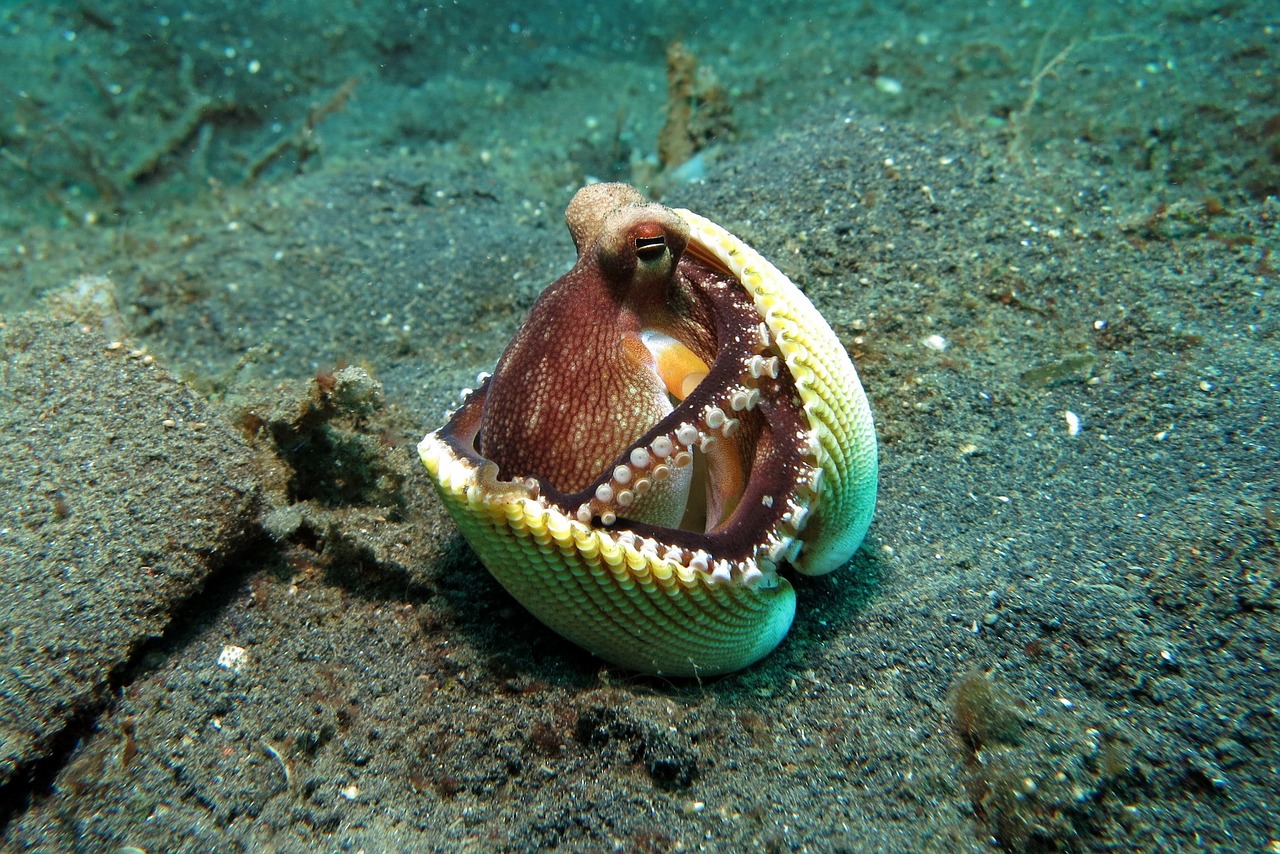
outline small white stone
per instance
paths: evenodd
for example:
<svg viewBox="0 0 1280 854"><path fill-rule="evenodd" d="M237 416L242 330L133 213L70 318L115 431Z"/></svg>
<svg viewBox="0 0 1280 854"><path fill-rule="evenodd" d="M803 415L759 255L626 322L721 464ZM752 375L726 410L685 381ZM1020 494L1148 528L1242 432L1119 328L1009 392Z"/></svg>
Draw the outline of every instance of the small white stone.
<svg viewBox="0 0 1280 854"><path fill-rule="evenodd" d="M944 351L948 346L948 342L942 335L934 334L925 338L922 342L925 347L937 351Z"/></svg>
<svg viewBox="0 0 1280 854"><path fill-rule="evenodd" d="M1081 429L1081 422L1079 416L1070 410L1065 410L1063 414L1067 424L1068 432L1068 436L1075 436L1079 434Z"/></svg>
<svg viewBox="0 0 1280 854"><path fill-rule="evenodd" d="M875 88L882 93L890 95L898 95L902 94L904 88L902 82L894 78L883 76L877 76L874 81Z"/></svg>
<svg viewBox="0 0 1280 854"><path fill-rule="evenodd" d="M216 662L219 667L230 670L237 673L245 663L247 652L245 648L234 645L225 645L222 649L217 658Z"/></svg>

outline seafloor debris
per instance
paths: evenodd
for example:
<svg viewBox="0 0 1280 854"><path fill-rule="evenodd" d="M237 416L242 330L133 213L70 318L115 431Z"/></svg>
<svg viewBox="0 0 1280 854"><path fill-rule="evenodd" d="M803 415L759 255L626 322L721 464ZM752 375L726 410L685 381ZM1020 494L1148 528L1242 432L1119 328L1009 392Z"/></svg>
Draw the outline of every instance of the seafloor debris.
<svg viewBox="0 0 1280 854"><path fill-rule="evenodd" d="M962 743L967 786L974 811L1002 850L1017 852L1051 852L1073 850L1073 841L1088 833L1101 819L1103 798L1130 772L1130 748L1118 721L1098 722L1098 713L1077 708L1075 701L1062 696L1048 697L1031 707L1017 702L990 673L974 671L958 679L950 695L952 727Z"/></svg>
<svg viewBox="0 0 1280 854"><path fill-rule="evenodd" d="M359 81L359 77L351 77L327 98L312 104L303 121L293 134L280 137L254 158L246 171L245 183L254 183L277 160L290 151L294 154L293 160L295 173L300 173L304 164L319 151L319 143L315 133L316 127L328 116L343 109Z"/></svg>
<svg viewBox="0 0 1280 854"><path fill-rule="evenodd" d="M727 93L712 68L699 65L694 54L678 40L670 44L667 51L668 98L665 123L658 140L659 159L664 171L676 169L716 141L731 141L737 134Z"/></svg>
<svg viewBox="0 0 1280 854"><path fill-rule="evenodd" d="M289 504L310 501L325 507L375 506L393 508L402 501L400 488L404 475L389 459L383 439L365 427L365 419L382 405L381 385L362 367L349 366L317 374L300 400L295 392L283 391L275 404L243 410L240 418L241 426L252 440L264 435L290 473L285 490Z"/></svg>

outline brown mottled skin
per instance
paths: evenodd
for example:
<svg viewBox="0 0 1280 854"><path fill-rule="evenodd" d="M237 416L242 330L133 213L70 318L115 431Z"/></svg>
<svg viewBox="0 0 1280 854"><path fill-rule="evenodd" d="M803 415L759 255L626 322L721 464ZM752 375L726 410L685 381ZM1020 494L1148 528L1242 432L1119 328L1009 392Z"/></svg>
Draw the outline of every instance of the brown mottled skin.
<svg viewBox="0 0 1280 854"><path fill-rule="evenodd" d="M484 406L479 451L497 464L502 478L535 476L565 494L585 490L619 455L673 409L651 355L639 336L642 329L661 329L681 338L711 361L715 351L696 298L676 273L689 239L688 228L676 214L663 206L647 203L635 189L622 184L598 184L580 190L565 213L579 256L577 264L542 295L497 365Z"/></svg>
<svg viewBox="0 0 1280 854"><path fill-rule="evenodd" d="M750 359L763 351L758 310L739 280L705 247L693 242L684 216L660 205L647 203L632 186L603 183L579 190L565 213L579 256L576 265L542 294L498 362L494 376L456 412L440 433L462 456L481 466L481 486L491 495L513 488L524 495L532 478L543 498L580 521L589 507L599 525L623 528L691 553L699 549L720 559L739 562L758 554L762 533L777 530L790 510L790 498L813 476L800 441L810 429L789 373L754 378L761 397L754 408L733 412L734 433L711 433L688 445L693 464L653 466L654 477L616 506L597 492L601 483L621 484L615 467L629 463L632 447L646 447L659 433L674 439L681 423L708 429L703 418L709 407L726 407L729 391L740 383Z"/></svg>

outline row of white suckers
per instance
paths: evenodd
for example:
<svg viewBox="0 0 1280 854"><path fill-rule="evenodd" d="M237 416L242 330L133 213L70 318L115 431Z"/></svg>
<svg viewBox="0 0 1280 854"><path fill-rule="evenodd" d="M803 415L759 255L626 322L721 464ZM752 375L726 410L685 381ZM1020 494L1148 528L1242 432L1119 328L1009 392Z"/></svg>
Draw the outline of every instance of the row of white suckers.
<svg viewBox="0 0 1280 854"><path fill-rule="evenodd" d="M593 517L599 515L603 524L612 525L616 520L615 508L629 508L638 496L644 496L652 487L654 482L663 482L670 477L672 468L683 469L692 464L694 447L704 453L722 436L727 439L736 434L741 420L727 414L722 407L709 403L703 409L699 424L684 421L671 434L656 436L648 447L636 447L631 450L628 461L615 467L610 481L598 486L593 500L582 504L577 511L578 520L588 525ZM762 393L751 382L765 376L776 379L781 368L777 356L765 357L755 353L748 361L742 384L731 392L725 402L731 412L752 411L759 402Z"/></svg>
<svg viewBox="0 0 1280 854"><path fill-rule="evenodd" d="M710 404L704 407L699 424L683 421L672 434L656 436L649 446L632 448L628 462L616 466L609 481L598 486L593 499L580 505L575 515L581 524L589 526L596 515L607 526L618 520L615 508L627 508L659 482L669 479L672 468L683 468L692 464L694 447L705 453L720 437L731 438L740 426L740 420L726 413L723 407ZM703 549L690 550L674 545L664 547L657 540L640 536L626 529L609 533L618 544L703 574L714 584L735 580L755 589L777 586L777 565L796 561L804 542L798 537L808 523L812 497L816 496L822 469L815 464L795 496L790 498L779 528L769 532L756 547L756 555L739 561L716 559ZM761 392L750 382L765 377L777 379L782 366L779 357L756 354L746 360L742 384L732 391L725 402L730 412L751 411L760 402ZM798 438L809 457L816 457L819 445L817 436L808 431ZM769 347L773 338L768 324L760 323L758 332L762 346ZM522 483L537 497L537 480L528 479ZM476 378L480 386L490 377L486 371ZM464 388L459 395L465 401L474 391ZM765 495L761 502L772 507L773 498Z"/></svg>
<svg viewBox="0 0 1280 854"><path fill-rule="evenodd" d="M609 481L598 486L593 499L580 505L576 513L578 521L587 526L597 515L605 526L617 522L616 508L627 508L659 482L669 479L672 469L681 469L692 464L694 447L704 453L722 436L730 439L741 425L739 419L726 413L725 408L708 403L697 424L683 421L672 433L655 437L647 447L632 448L627 462L616 466ZM657 540L640 536L626 529L610 533L618 544L707 575L713 583L737 580L752 587L775 587L777 565L795 560L804 544L799 538L809 519L808 499L789 498L780 529L770 532L756 548L756 555L740 561L716 559L703 549L689 550L673 545L664 548ZM752 411L759 402L762 394L750 381L766 377L777 379L781 367L779 357L756 354L747 360L742 385L732 390L725 402L730 412ZM811 496L816 495L822 468L815 465L801 490ZM817 456L817 437L808 433L800 437L808 456ZM773 498L765 495L761 503L772 507Z"/></svg>

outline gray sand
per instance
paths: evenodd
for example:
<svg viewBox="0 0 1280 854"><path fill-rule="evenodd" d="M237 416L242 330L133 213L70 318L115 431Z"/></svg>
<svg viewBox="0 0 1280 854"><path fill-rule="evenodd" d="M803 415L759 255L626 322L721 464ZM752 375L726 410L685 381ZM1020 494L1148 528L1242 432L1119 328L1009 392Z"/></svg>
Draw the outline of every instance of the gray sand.
<svg viewBox="0 0 1280 854"><path fill-rule="evenodd" d="M0 280L0 627L0 846L6 850L364 851L1275 851L1280 756L1277 315L1280 161L1274 12L1266 4L1130 3L1049 10L1041 4L776 4L740 19L697 1L621 16L614 4L496 4L490 17L431 6L409 24L391 6L332 4L292 29L280 4L252 4L239 22L203 0L167 12L104 0L67 7L21 4L5 18L16 91L3 136ZM487 575L438 504L412 447L496 358L539 292L572 263L560 212L584 179L642 177L664 113L663 51L681 34L726 85L741 135L708 152L704 182L654 181L663 201L702 213L754 245L806 290L854 357L878 422L883 486L869 539L845 571L795 582L801 603L792 635L758 666L714 681L663 681L608 667L542 628ZM247 164L356 74L365 77L316 132L317 149L299 168L285 156L246 184ZM170 139L194 106L203 123L135 176L138 152ZM126 181L94 190L92 168ZM127 83L118 102L92 82Z"/></svg>
<svg viewBox="0 0 1280 854"><path fill-rule="evenodd" d="M259 479L246 446L204 402L147 356L73 323L17 317L0 329L0 489L7 498L0 510L0 563L5 569L0 601L8 639L0 653L0 788L22 791L24 780L46 757L59 755L92 729L94 718L123 686L133 664L205 587L234 553L252 542Z"/></svg>
<svg viewBox="0 0 1280 854"><path fill-rule="evenodd" d="M1184 849L1188 839L1258 850L1274 835L1266 805L1275 801L1276 689L1269 660L1276 643L1274 298L1250 248L1130 231L1085 203L1033 193L999 164L940 136L923 137L837 114L730 158L709 182L668 199L708 214L755 245L805 287L853 352L876 413L883 447L883 491L870 538L847 572L801 582L798 624L780 650L750 671L707 684L662 682L609 669L539 627L488 578L441 514L405 449L467 372L492 360L520 317L479 300L419 309L422 324L476 329L471 339L417 333L406 348L365 320L414 300L418 282L384 246L417 234L452 234L461 258L492 254L495 231L454 229L487 211L499 235L543 259L523 265L545 278L572 253L567 234L541 218L503 217L514 205L468 196L427 208L384 166L296 183L289 205L327 198L362 236L352 241L323 215L276 223L274 246L335 246L319 286L369 301L367 312L336 311L324 320L332 340L355 340L386 384L386 401L305 420L316 388L259 405L247 426L260 449L275 435L277 465L346 466L302 497L283 468L264 478L276 550L225 579L219 601L126 675L123 691L6 834L9 844L191 850L461 848L879 850L982 850L992 836L1012 850ZM282 305L301 305L308 283L284 264L232 291L210 291L198 312L212 318L260 290ZM213 231L204 250L232 266L264 250ZM239 340L172 343L182 358L231 359ZM1264 235L1275 223L1240 216L1231 225ZM226 645L246 650L235 668L217 664ZM480 264L475 276L511 276L510 268ZM401 503L371 484L402 482ZM247 223L273 209L270 199L243 213ZM348 476L356 464L378 476Z"/></svg>

